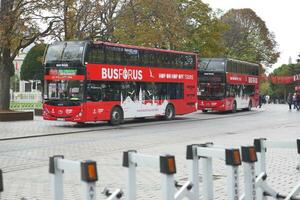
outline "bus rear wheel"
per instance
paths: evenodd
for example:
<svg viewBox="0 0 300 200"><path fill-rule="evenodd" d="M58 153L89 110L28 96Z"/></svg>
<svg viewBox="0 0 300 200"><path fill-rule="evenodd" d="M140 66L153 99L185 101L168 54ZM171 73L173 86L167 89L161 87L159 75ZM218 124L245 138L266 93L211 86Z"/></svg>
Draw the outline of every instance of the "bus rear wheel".
<svg viewBox="0 0 300 200"><path fill-rule="evenodd" d="M110 119L109 123L112 125L118 125L122 123L123 122L123 118L124 118L122 109L120 107L116 106L115 108L114 106L111 112Z"/></svg>
<svg viewBox="0 0 300 200"><path fill-rule="evenodd" d="M168 104L166 108L165 113L164 119L167 120L173 120L175 117L175 109L173 105L172 104Z"/></svg>

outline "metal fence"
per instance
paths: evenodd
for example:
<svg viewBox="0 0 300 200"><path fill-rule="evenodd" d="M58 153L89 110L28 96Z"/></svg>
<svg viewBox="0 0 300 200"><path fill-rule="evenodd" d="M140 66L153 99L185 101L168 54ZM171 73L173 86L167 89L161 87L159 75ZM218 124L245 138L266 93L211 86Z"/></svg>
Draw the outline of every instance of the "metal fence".
<svg viewBox="0 0 300 200"><path fill-rule="evenodd" d="M10 102L10 109L12 110L16 110L25 111L37 109L42 109L42 103L40 102Z"/></svg>

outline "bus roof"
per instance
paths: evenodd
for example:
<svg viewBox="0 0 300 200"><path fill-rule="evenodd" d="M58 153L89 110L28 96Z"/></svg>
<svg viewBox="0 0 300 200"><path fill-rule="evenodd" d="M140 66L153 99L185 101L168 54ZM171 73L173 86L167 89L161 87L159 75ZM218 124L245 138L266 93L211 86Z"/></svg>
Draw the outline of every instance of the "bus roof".
<svg viewBox="0 0 300 200"><path fill-rule="evenodd" d="M202 59L209 60L218 60L231 61L240 63L244 63L250 65L254 65L259 66L260 64L258 63L245 61L236 59L228 58L200 58L200 63Z"/></svg>
<svg viewBox="0 0 300 200"><path fill-rule="evenodd" d="M194 56L198 55L196 53L181 51L170 50L155 48L146 47L140 46L128 45L124 44L120 44L108 42L98 41L92 42L95 44L102 44L110 46L121 47L126 48L139 49L144 50L155 51L171 53L181 54L192 55L196 55Z"/></svg>

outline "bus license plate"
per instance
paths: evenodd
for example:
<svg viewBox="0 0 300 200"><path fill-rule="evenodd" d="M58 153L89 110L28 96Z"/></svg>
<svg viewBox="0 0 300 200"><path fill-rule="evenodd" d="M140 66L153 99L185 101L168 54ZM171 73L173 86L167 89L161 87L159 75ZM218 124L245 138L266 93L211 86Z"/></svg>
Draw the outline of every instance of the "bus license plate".
<svg viewBox="0 0 300 200"><path fill-rule="evenodd" d="M65 121L65 119L63 118L57 118L57 121Z"/></svg>

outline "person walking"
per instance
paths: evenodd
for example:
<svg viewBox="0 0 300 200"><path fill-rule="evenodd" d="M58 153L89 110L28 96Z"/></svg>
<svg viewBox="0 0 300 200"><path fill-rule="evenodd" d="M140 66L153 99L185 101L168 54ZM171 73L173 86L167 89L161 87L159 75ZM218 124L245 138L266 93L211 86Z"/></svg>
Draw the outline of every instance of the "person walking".
<svg viewBox="0 0 300 200"><path fill-rule="evenodd" d="M299 111L300 109L300 93L298 92L297 91L296 98L296 102L297 106L295 107L297 107L297 111Z"/></svg>
<svg viewBox="0 0 300 200"><path fill-rule="evenodd" d="M294 104L293 109L297 109L297 104L296 97L296 93L294 93L293 96L293 106Z"/></svg>
<svg viewBox="0 0 300 200"><path fill-rule="evenodd" d="M291 110L292 109L293 97L292 93L289 93L287 98L287 102L289 106L289 110Z"/></svg>
<svg viewBox="0 0 300 200"><path fill-rule="evenodd" d="M259 98L259 108L261 108L262 104L262 95L260 93Z"/></svg>

